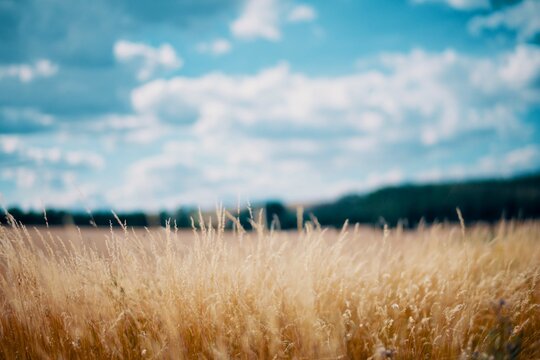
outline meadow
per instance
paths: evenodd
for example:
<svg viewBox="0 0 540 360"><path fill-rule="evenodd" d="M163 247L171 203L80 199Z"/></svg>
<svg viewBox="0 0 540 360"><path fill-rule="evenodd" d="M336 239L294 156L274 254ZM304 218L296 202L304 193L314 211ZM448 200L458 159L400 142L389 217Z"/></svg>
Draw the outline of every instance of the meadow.
<svg viewBox="0 0 540 360"><path fill-rule="evenodd" d="M254 216L252 231L245 231L233 215L220 210L212 218L196 220L193 231L180 231L171 223L166 228L132 229L128 225L106 228L27 228L11 217L9 225L0 227L0 359L176 359L180 358L245 359L540 359L540 221L502 221L495 225L478 224L470 226L443 223L419 226L415 231L396 228L377 229L345 224L341 230L321 228L315 220L299 226L298 231L277 231L264 225L262 216ZM226 222L234 223L233 230L226 230Z"/></svg>

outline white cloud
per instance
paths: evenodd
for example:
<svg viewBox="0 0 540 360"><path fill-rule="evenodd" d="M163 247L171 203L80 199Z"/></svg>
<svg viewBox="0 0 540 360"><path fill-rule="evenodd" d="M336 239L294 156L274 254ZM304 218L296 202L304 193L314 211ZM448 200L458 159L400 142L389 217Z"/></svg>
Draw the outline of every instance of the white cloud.
<svg viewBox="0 0 540 360"><path fill-rule="evenodd" d="M37 174L34 170L27 168L21 167L19 168L12 168L4 169L0 174L0 179L13 181L17 187L17 188L27 190L32 188L36 183L37 178Z"/></svg>
<svg viewBox="0 0 540 360"><path fill-rule="evenodd" d="M488 155L480 159L476 168L485 173L491 174L508 175L518 172L536 170L540 163L540 146L531 144L526 146L512 150L497 156Z"/></svg>
<svg viewBox="0 0 540 360"><path fill-rule="evenodd" d="M94 181L92 186L85 184L85 181L93 181L88 176L95 172L99 173L105 166L105 159L95 151L70 150L64 149L59 146L46 147L35 144L31 144L35 139L23 136L16 137L6 136L0 136L0 161L4 166L0 166L0 182L12 183L18 190L4 194L7 204L16 204L25 208L42 208L41 201L48 206L61 207L71 207L81 202L81 193L92 194L92 206L98 206L97 202L99 182Z"/></svg>
<svg viewBox="0 0 540 360"><path fill-rule="evenodd" d="M231 43L227 39L220 38L210 42L201 43L197 46L197 50L202 53L209 53L213 55L222 55L227 53L231 51L232 47Z"/></svg>
<svg viewBox="0 0 540 360"><path fill-rule="evenodd" d="M509 90L519 90L520 95L527 98L531 101L538 100L538 90L532 84L540 75L540 48L534 46L524 45L517 45L514 51L505 54L499 57L496 61L490 60L479 61L476 65L476 71L471 74L471 80L475 86L482 88L485 92L496 93L505 91L500 87L509 87ZM509 96L515 96L511 92Z"/></svg>
<svg viewBox="0 0 540 360"><path fill-rule="evenodd" d="M3 153L10 154L16 151L16 150L19 146L20 142L20 139L16 137L12 136L1 136L0 139L0 147Z"/></svg>
<svg viewBox="0 0 540 360"><path fill-rule="evenodd" d="M436 182L454 180L459 181L465 179L480 178L506 177L525 172L537 171L540 165L540 147L536 144L530 144L524 146L515 148L511 150L503 150L477 158L470 163L452 164L442 164L432 168L424 169L414 174L412 180L423 183L428 182Z"/></svg>
<svg viewBox="0 0 540 360"><path fill-rule="evenodd" d="M314 8L310 6L305 4L300 4L302 5L297 5L292 8L289 13L287 18L289 22L307 22L315 20L317 16L317 14Z"/></svg>
<svg viewBox="0 0 540 360"><path fill-rule="evenodd" d="M490 9L490 0L412 0L413 3L421 4L428 3L443 3L453 8L460 10Z"/></svg>
<svg viewBox="0 0 540 360"><path fill-rule="evenodd" d="M37 78L43 78L50 77L54 75L58 72L58 65L57 65L46 59L42 59L37 61L33 64L16 64L4 66L0 66L0 80L3 78L18 78L22 82L27 83L32 81Z"/></svg>
<svg viewBox="0 0 540 360"><path fill-rule="evenodd" d="M188 188L191 192L201 181L198 171L191 163L191 159L194 158L195 153L190 151L196 151L194 144L187 144L180 152L168 143L163 146L163 151L159 154L140 159L129 165L126 171L126 180L121 188L116 188L105 193L109 202L119 205L118 209L130 209L137 208L144 204L152 210L158 210L164 207L172 209L183 203L185 198L178 198L175 193L180 192L184 193ZM175 192L170 189L177 189Z"/></svg>
<svg viewBox="0 0 540 360"><path fill-rule="evenodd" d="M70 150L63 150L59 147L44 147L30 146L24 143L20 137L13 137L5 136L0 138L0 156L6 156L25 163L31 163L35 165L43 165L52 166L59 165L69 167L85 167L93 169L102 169L105 164L104 158L100 155L94 152Z"/></svg>
<svg viewBox="0 0 540 360"><path fill-rule="evenodd" d="M183 61L176 53L173 47L169 44L164 44L156 48L150 46L143 43L139 43L120 40L115 43L114 48L114 54L117 61L127 63L136 62L140 65L137 74L138 80L142 81L150 79L158 70L173 70L178 69L183 65Z"/></svg>
<svg viewBox="0 0 540 360"><path fill-rule="evenodd" d="M405 54L384 54L379 57L382 70L362 70L337 77L312 77L293 71L285 62L251 75L228 75L217 72L197 77L179 77L155 80L140 86L132 92L132 104L137 116L154 119L169 124L177 119L183 125L181 135L185 139L168 143L157 156L137 162L123 189L114 189L124 200L143 191L149 199L159 198L154 189L175 189L176 197L163 200L171 204L176 201L210 205L217 199L234 201L239 193L253 200L259 195L265 198L288 194L292 200L332 197L340 192L363 190L416 177L403 171L400 161L411 162L420 169L430 169L423 162L427 156L418 156L419 152L438 154L445 148L482 134L482 145L494 141L505 143L505 139L527 139L530 134L529 126L520 120L523 110L540 101L540 93L533 80L540 76L540 49L530 46L520 45L513 50L494 57L472 57L450 50L438 53L415 50ZM424 177L451 176L455 177L491 171L478 165L476 169L448 165L446 172L431 171ZM193 123L182 122L186 113L196 117ZM513 159L525 158L524 153L517 153ZM289 189L300 189L292 196Z"/></svg>
<svg viewBox="0 0 540 360"><path fill-rule="evenodd" d="M280 40L282 35L280 27L286 21L293 23L302 22L307 22L315 20L317 16L317 12L313 7L306 4L290 4L286 3L282 0L245 0L245 4L241 14L236 20L231 23L230 30L235 37L246 40L251 40L260 38L272 41L276 41Z"/></svg>
<svg viewBox="0 0 540 360"><path fill-rule="evenodd" d="M15 194L5 193L5 198L6 204L15 204L19 207L26 209L42 210L44 207L51 208L71 208L77 205L89 208L96 208L104 205L96 201L104 191L93 184L89 184L81 181L77 177L76 173L72 171L55 170L40 168L19 167L15 168L0 169L0 181L6 181L13 182L22 195L14 197Z"/></svg>
<svg viewBox="0 0 540 360"><path fill-rule="evenodd" d="M540 65L540 48L535 47L520 45L516 49L516 51L508 56L505 65L500 70L498 75L506 82L510 84L515 88L521 87L532 81L538 80Z"/></svg>
<svg viewBox="0 0 540 360"><path fill-rule="evenodd" d="M158 209L163 207L172 208L185 204L211 206L220 201L234 202L239 195L257 201L257 194L264 188L270 195L281 196L289 189L304 182L310 186L298 187L296 196L307 198L316 187L321 188L323 184L310 164L303 160L291 155L294 148L303 145L281 141L273 142L261 139L252 139L232 134L226 134L180 141L172 141L164 144L160 153L137 161L129 166L123 187L106 192L110 202L120 204L127 208L135 208L143 203ZM295 171L298 175L293 178L281 176ZM289 158L275 159L287 153Z"/></svg>
<svg viewBox="0 0 540 360"><path fill-rule="evenodd" d="M278 0L246 0L243 10L240 16L231 24L230 29L234 36L243 39L248 39L262 38L273 41L278 41L281 37L281 33L279 28L280 4Z"/></svg>
<svg viewBox="0 0 540 360"><path fill-rule="evenodd" d="M78 151L67 151L63 156L67 164L73 166L89 166L95 169L101 169L105 166L105 161L103 157L95 153L90 152Z"/></svg>
<svg viewBox="0 0 540 360"><path fill-rule="evenodd" d="M536 145L530 145L525 147L513 150L504 156L503 163L513 169L531 169L535 167L540 161L540 147Z"/></svg>
<svg viewBox="0 0 540 360"><path fill-rule="evenodd" d="M132 94L133 106L138 112L147 116L158 116L165 107L169 115L188 113L198 114L195 130L201 133L238 128L248 131L262 131L299 128L326 131L330 128L336 130L378 133L383 131L390 132L389 127L401 127L393 136L399 139L417 131L418 137L427 145L432 145L453 137L462 132L484 129L507 132L517 120L514 114L528 104L538 101L540 91L530 84L540 73L540 50L533 47L520 46L513 52L491 59L466 57L450 50L439 54L430 54L418 49L408 54L389 54L381 56L381 61L387 68L387 72L367 71L333 78L311 77L292 72L287 64L281 64L252 76L230 76L219 73L211 73L198 78L177 77L169 80L156 80L134 90ZM502 98L495 107L491 104L494 96ZM528 60L527 65L520 66L523 59Z"/></svg>
<svg viewBox="0 0 540 360"><path fill-rule="evenodd" d="M41 112L33 108L19 108L7 107L0 109L0 113L5 122L6 121L16 123L20 123L25 122L40 126L48 126L53 124L54 120L53 116Z"/></svg>
<svg viewBox="0 0 540 360"><path fill-rule="evenodd" d="M533 0L526 0L513 6L505 7L498 11L487 15L480 15L473 18L469 24L470 31L474 33L479 33L487 29L494 29L503 28L516 31L519 41L525 41L533 38L536 34L540 33L540 2Z"/></svg>

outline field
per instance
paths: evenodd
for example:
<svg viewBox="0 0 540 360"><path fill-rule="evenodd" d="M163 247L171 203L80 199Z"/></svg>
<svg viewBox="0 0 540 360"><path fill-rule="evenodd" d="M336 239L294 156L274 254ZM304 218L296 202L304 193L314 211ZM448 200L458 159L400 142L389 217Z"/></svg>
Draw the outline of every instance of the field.
<svg viewBox="0 0 540 360"><path fill-rule="evenodd" d="M540 359L540 222L501 222L495 226L438 224L420 227L414 231L344 226L341 231L321 228L310 222L298 232L271 231L255 220L255 231L245 232L237 224L232 232L223 228L229 214L218 212L211 225L209 219L192 232L178 231L172 226L163 229L135 230L125 227L98 229L79 229L26 228L14 222L0 229L0 359L96 359L183 358L340 359Z"/></svg>

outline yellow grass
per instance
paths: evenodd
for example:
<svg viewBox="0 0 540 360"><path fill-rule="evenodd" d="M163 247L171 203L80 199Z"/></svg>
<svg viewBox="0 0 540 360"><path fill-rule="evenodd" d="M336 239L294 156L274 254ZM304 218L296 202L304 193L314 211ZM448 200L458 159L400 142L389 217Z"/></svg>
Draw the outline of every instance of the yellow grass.
<svg viewBox="0 0 540 360"><path fill-rule="evenodd" d="M479 225L465 229L449 225L437 225L409 232L396 229L381 231L364 228L350 228L340 232L320 229L309 224L300 232L270 232L259 225L255 232L223 231L224 214L220 213L218 225L212 229L207 225L195 233L166 229L143 231L124 229L79 232L75 229L58 232L13 226L0 228L0 358L63 358L136 358L254 358L457 359L540 359L540 222L502 223L492 227Z"/></svg>

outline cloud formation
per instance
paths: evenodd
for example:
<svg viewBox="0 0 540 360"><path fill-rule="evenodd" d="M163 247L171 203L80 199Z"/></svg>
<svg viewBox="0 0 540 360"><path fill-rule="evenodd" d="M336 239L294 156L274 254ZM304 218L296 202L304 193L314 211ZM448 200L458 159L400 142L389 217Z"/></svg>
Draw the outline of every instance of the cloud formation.
<svg viewBox="0 0 540 360"><path fill-rule="evenodd" d="M0 107L31 109L60 118L68 117L72 121L110 112L120 112L129 110L126 96L137 81L132 72L138 73L139 78L161 75L160 70L178 66L179 55L171 62L163 59L164 53L166 58L167 49L154 48L159 55L152 55L152 51L142 51L139 56L123 64L119 64L113 51L115 43L124 39L138 39L141 45L150 44L145 34L160 28L160 36L174 40L188 32L194 26L207 26L225 13L237 9L239 0L161 0L157 3L137 0L122 0L118 1L98 0L90 2L79 0L66 1L46 0L8 0L0 2L0 32L1 36L0 57ZM169 44L166 40L158 43Z"/></svg>
<svg viewBox="0 0 540 360"><path fill-rule="evenodd" d="M317 14L314 8L308 5L304 4L300 4L293 7L289 12L287 19L290 22L296 23L297 22L307 22L315 20L317 16Z"/></svg>
<svg viewBox="0 0 540 360"><path fill-rule="evenodd" d="M20 138L14 137L2 137L2 145L0 149L4 161L9 156L12 160L16 160L24 164L33 163L37 165L53 165L71 167L87 167L97 169L103 168L105 163L103 157L95 153L80 151L65 151L58 147L35 147L26 145Z"/></svg>
<svg viewBox="0 0 540 360"><path fill-rule="evenodd" d="M232 48L231 42L226 39L222 38L218 38L210 42L205 42L197 44L197 50L202 53L209 53L217 56L225 54L230 52Z"/></svg>
<svg viewBox="0 0 540 360"><path fill-rule="evenodd" d="M453 8L461 10L490 9L490 0L412 0L413 3L421 4L428 3L442 3Z"/></svg>
<svg viewBox="0 0 540 360"><path fill-rule="evenodd" d="M240 16L233 21L230 25L231 32L235 37L245 40L253 40L259 38L275 42L280 40L282 36L281 26L286 21L292 23L307 22L315 20L317 16L317 12L312 6L305 4L288 4L281 0L246 0Z"/></svg>
<svg viewBox="0 0 540 360"><path fill-rule="evenodd" d="M235 126L256 131L262 129L297 126L307 129L319 129L338 131L340 126L347 131L354 129L361 133L376 132L393 124L405 127L400 133L418 130L423 142L429 145L457 135L462 131L485 128L501 130L519 121L510 121L524 106L538 101L539 93L533 83L540 74L540 49L523 45L508 53L491 60L469 57L449 50L439 54L430 54L418 49L408 54L384 54L380 60L386 67L386 72L371 71L330 78L309 77L293 72L286 63L264 70L253 76L231 76L215 72L198 78L175 77L169 80L154 80L135 89L132 94L132 105L138 113L158 115L166 107L169 121L181 120L186 113L199 115L194 126L202 132L220 128L232 130ZM496 98L498 106L493 107L490 101Z"/></svg>
<svg viewBox="0 0 540 360"><path fill-rule="evenodd" d="M26 196L17 196L17 204L25 208L40 209L45 206L72 207L76 204L80 204L85 194L93 195L92 199L88 202L89 206L97 206L101 200L98 183L86 181L86 177L102 172L106 164L104 157L94 151L75 149L65 149L62 145L54 146L49 145L45 146L30 145L27 139L21 136L0 135L0 188L9 190L1 194L7 197L8 204L13 201L12 195L20 192Z"/></svg>
<svg viewBox="0 0 540 360"><path fill-rule="evenodd" d="M173 26L176 30L188 28L194 24L204 24L224 12L236 8L238 0L160 0L156 3L139 0L122 0L118 1L98 0L90 2L82 0L61 1L51 0L5 0L0 5L0 31L3 45L0 49L0 63L24 63L37 58L48 58L57 63L99 66L112 65L114 60L110 51L115 41L140 32L143 27L160 25Z"/></svg>
<svg viewBox="0 0 540 360"><path fill-rule="evenodd" d="M114 48L114 54L117 61L126 63L135 62L139 62L139 68L137 72L137 76L138 80L142 81L150 79L158 70L174 70L178 69L183 65L183 61L176 53L173 47L169 44L163 44L156 48L150 46L145 44L120 40L115 43Z"/></svg>
<svg viewBox="0 0 540 360"><path fill-rule="evenodd" d="M238 194L255 201L275 197L290 201L311 201L400 182L511 174L540 168L540 126L537 120L540 101L540 48L533 46L537 41L536 3L531 1L495 3L481 0L421 0L405 2L340 1L335 3L285 0L161 0L158 5L140 0L104 1L8 0L0 4L0 181L0 189L9 204L34 204L40 199L57 206L78 203L80 187L96 206L108 208L175 207L179 204L213 205L214 201L236 202ZM444 6L412 6L419 3L438 2ZM473 27L478 36L470 36Z"/></svg>
<svg viewBox="0 0 540 360"><path fill-rule="evenodd" d="M54 64L50 61L46 59L42 59L37 61L33 64L16 64L0 66L0 81L4 78L16 78L20 81L24 83L30 82L35 79L41 77L50 77L54 75L58 72L58 65Z"/></svg>
<svg viewBox="0 0 540 360"><path fill-rule="evenodd" d="M469 24L469 29L476 34L487 30L506 29L516 32L519 41L533 40L540 32L540 2L533 0L525 0L513 6L506 7L487 15L480 15L473 18Z"/></svg>
<svg viewBox="0 0 540 360"><path fill-rule="evenodd" d="M55 124L54 118L50 115L42 113L33 108L15 108L5 107L0 109L0 134L21 133L31 133L51 130Z"/></svg>
<svg viewBox="0 0 540 360"><path fill-rule="evenodd" d="M230 29L233 35L239 38L249 40L260 38L272 41L278 41L281 37L281 32L278 26L279 20L279 0L247 0L240 16L230 25Z"/></svg>
<svg viewBox="0 0 540 360"><path fill-rule="evenodd" d="M265 197L278 196L292 188L297 189L292 200L312 198L314 193L323 198L329 198L346 192L366 190L384 184L442 178L460 178L468 176L506 175L515 171L524 171L540 166L537 146L532 144L530 125L520 119L523 111L540 101L540 92L534 82L540 75L540 48L522 45L495 58L472 57L450 50L433 54L419 49L405 54L390 53L382 55L377 61L385 66L379 70L361 71L337 77L314 77L293 71L285 62L251 75L228 75L217 72L193 78L183 77L155 80L140 86L132 92L132 105L137 114L173 126L182 126L182 137L165 142L160 153L132 163L124 186L111 192L110 202L130 201L136 192L138 198L155 199L160 198L155 189L176 196L163 199L167 204L193 202L211 204L219 199L234 202L238 194L253 200L264 190ZM519 151L508 145L517 139L529 144ZM466 165L455 159L456 148L469 158ZM490 157L504 159L505 169L491 165ZM495 142L500 148L486 157L485 152ZM190 124L183 121L187 114L194 119ZM418 157L420 151L430 155ZM449 162L441 169L441 162Z"/></svg>

